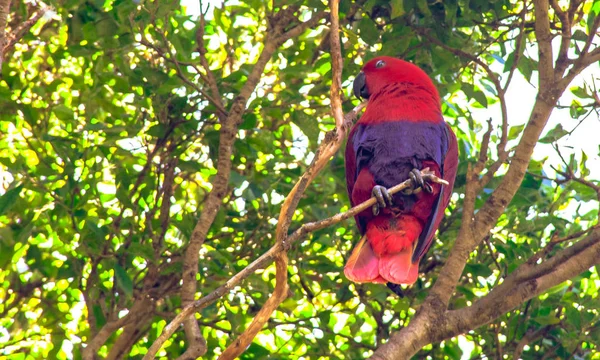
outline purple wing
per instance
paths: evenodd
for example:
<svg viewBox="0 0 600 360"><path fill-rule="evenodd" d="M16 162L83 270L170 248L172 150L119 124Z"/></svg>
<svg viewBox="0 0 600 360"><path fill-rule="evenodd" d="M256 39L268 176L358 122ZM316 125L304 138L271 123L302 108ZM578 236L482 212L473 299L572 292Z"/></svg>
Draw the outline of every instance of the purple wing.
<svg viewBox="0 0 600 360"><path fill-rule="evenodd" d="M439 196L434 206L434 209L419 239L413 255L412 261L417 262L428 250L432 243L435 232L438 228L440 223L444 216L444 211L448 205L452 193L456 175L458 163L458 152L456 136L448 124L445 122L445 135L448 145L443 161L443 166L439 168L443 179L450 183L446 186L442 186Z"/></svg>
<svg viewBox="0 0 600 360"><path fill-rule="evenodd" d="M347 188L348 193L352 206L356 205L352 203L352 193L355 181L356 181L356 171L357 173L356 164L356 155L354 150L353 139L353 135L357 126L354 126L351 131L349 135L345 151L345 169Z"/></svg>

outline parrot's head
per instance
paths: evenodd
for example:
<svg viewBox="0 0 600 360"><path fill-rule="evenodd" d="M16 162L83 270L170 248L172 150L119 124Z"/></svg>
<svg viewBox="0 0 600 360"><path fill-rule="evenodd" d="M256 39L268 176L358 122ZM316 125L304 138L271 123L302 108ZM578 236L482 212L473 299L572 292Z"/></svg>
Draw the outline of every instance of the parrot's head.
<svg viewBox="0 0 600 360"><path fill-rule="evenodd" d="M380 56L371 60L364 65L361 72L356 77L353 84L353 90L355 95L359 98L368 99L370 96L379 92L388 85L400 83L409 83L420 87L436 96L438 95L437 90L428 75L422 70L414 64L396 58L385 56Z"/></svg>

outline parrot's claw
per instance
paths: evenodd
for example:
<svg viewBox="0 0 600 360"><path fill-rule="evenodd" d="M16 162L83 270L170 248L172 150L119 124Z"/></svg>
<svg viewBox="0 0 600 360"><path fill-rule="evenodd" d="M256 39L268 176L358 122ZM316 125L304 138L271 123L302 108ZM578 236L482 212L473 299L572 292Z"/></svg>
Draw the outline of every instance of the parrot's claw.
<svg viewBox="0 0 600 360"><path fill-rule="evenodd" d="M411 187L404 189L402 192L406 195L416 194L423 190L428 193L432 193L433 189L431 185L425 182L419 169L414 169L409 172L409 178L411 181Z"/></svg>
<svg viewBox="0 0 600 360"><path fill-rule="evenodd" d="M387 284L386 284L389 289L401 298L405 297L404 296L401 286L398 284L387 282Z"/></svg>
<svg viewBox="0 0 600 360"><path fill-rule="evenodd" d="M384 186L379 185L375 185L372 191L372 195L376 198L377 202L372 208L373 216L377 216L382 208L386 208L388 206L392 206L393 202L392 196Z"/></svg>
<svg viewBox="0 0 600 360"><path fill-rule="evenodd" d="M425 182L423 186L424 191L427 193L431 194L433 193L433 189L431 185L429 183Z"/></svg>

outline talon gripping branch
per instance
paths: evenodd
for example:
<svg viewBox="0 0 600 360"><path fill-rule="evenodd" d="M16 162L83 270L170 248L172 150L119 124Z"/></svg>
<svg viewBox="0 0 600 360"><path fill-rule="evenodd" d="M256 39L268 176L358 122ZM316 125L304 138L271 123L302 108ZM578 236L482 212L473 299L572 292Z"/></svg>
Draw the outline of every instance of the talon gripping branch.
<svg viewBox="0 0 600 360"><path fill-rule="evenodd" d="M366 210L356 216L355 220L362 235L360 242L356 245L344 269L346 277L355 282L366 282L396 284L413 284L417 279L419 262L428 250L450 199L454 183L458 160L457 144L455 135L447 123L443 120L439 95L430 78L417 66L399 59L388 57L378 57L368 62L355 79L353 87L356 96L368 99L366 111L350 132L345 154L347 186L350 199L353 206L363 202L374 196L378 199L372 211ZM424 183L419 171L428 167L435 175L448 181L450 186ZM391 195L385 190L410 178L415 186L400 193Z"/></svg>

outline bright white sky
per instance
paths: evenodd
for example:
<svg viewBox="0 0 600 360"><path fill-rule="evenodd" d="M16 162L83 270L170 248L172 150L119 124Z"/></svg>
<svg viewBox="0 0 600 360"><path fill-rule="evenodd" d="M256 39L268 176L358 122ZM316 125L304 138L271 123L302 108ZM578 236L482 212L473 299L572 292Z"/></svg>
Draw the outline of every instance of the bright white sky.
<svg viewBox="0 0 600 360"><path fill-rule="evenodd" d="M600 141L600 118L593 112L574 132L558 141L561 152L566 159L573 152L579 155L582 149L589 157L588 163L591 171L591 178L600 178L600 158L598 154ZM535 101L537 93L537 74L533 73L531 86L520 73L516 72L506 95L510 126L524 124L528 119ZM552 114L544 133L552 129L560 123L565 130L571 131L580 121L570 118L569 108L564 109L555 109ZM560 158L550 144L540 144L535 148L534 159L540 160L547 156L549 157L543 170L550 174L554 174L549 165L561 164ZM584 82L592 85L594 78L598 86L600 86L600 68L599 64L593 64L578 76L570 86L583 86ZM500 107L496 104L486 109L474 109L473 113L481 113L481 119L493 118L495 122L500 122ZM568 106L575 97L567 89L558 104ZM590 100L577 99L584 104L591 102Z"/></svg>

